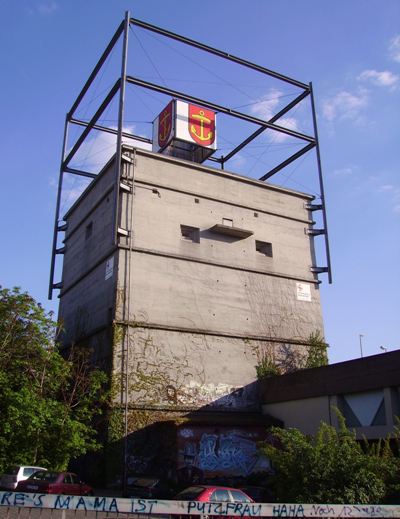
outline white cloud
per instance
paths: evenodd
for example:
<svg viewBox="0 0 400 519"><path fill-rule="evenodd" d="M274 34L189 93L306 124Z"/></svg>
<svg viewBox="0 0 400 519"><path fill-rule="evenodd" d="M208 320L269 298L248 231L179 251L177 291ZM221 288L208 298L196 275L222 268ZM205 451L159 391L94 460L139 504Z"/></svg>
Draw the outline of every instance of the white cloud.
<svg viewBox="0 0 400 519"><path fill-rule="evenodd" d="M391 58L395 61L400 63L400 35L398 35L393 38L392 39L389 46L389 50Z"/></svg>
<svg viewBox="0 0 400 519"><path fill-rule="evenodd" d="M80 169L87 172L99 173L103 167L116 152L116 135L104 132L96 132L85 140L72 160L70 166L76 169ZM91 181L91 178L81 177L74 175L66 175L63 187L62 206L64 213L87 187ZM151 149L151 145L133 139L123 138L123 142L139 148ZM130 125L122 130L127 133L134 133L134 127Z"/></svg>
<svg viewBox="0 0 400 519"><path fill-rule="evenodd" d="M274 114L279 104L279 99L283 94L282 92L276 89L270 89L268 93L261 97L256 103L252 105L251 110L253 114L263 119L269 120Z"/></svg>
<svg viewBox="0 0 400 519"><path fill-rule="evenodd" d="M392 191L396 189L393 185L387 184L379 187L378 190L379 192Z"/></svg>
<svg viewBox="0 0 400 519"><path fill-rule="evenodd" d="M280 98L284 93L276 89L270 89L268 93L258 100L251 108L251 112L258 117L267 121L273 117L278 110L278 107L280 103ZM298 129L298 121L293 117L282 117L276 121L276 124L285 128L297 131ZM268 131L267 134L270 139L277 143L281 143L291 136L275 131Z"/></svg>
<svg viewBox="0 0 400 519"><path fill-rule="evenodd" d="M237 169L238 168L243 167L247 162L246 158L241 154L238 154L233 157L232 157L231 161Z"/></svg>
<svg viewBox="0 0 400 519"><path fill-rule="evenodd" d="M37 11L41 14L46 15L53 13L54 11L58 9L58 5L55 1L51 0L49 1L40 3L37 7Z"/></svg>
<svg viewBox="0 0 400 519"><path fill-rule="evenodd" d="M97 132L87 138L80 147L73 160L73 164L71 167L82 169L86 171L98 173L101 169L115 153L116 149L116 135L104 132ZM151 145L146 143L123 137L123 142L139 148L147 149L151 149ZM134 126L130 126L123 129L124 133L134 133Z"/></svg>
<svg viewBox="0 0 400 519"><path fill-rule="evenodd" d="M375 85L379 86L388 87L392 89L396 86L399 81L399 76L389 71L364 70L357 78L360 81L368 81Z"/></svg>
<svg viewBox="0 0 400 519"><path fill-rule="evenodd" d="M389 198L391 204L393 204L392 206L393 212L398 213L400 214L400 187L390 184L385 184L378 187L378 192L386 194L384 195Z"/></svg>
<svg viewBox="0 0 400 519"><path fill-rule="evenodd" d="M368 105L368 95L366 90L361 89L356 93L352 93L344 90L329 98L323 101L322 106L323 116L329 121L349 119L356 120L359 116L362 109Z"/></svg>
<svg viewBox="0 0 400 519"><path fill-rule="evenodd" d="M75 175L66 175L64 178L63 188L61 200L60 211L62 217L72 205L78 198L90 183L91 179L82 177L78 177Z"/></svg>
<svg viewBox="0 0 400 519"><path fill-rule="evenodd" d="M354 171L354 168L352 167L343 167L345 168L341 168L334 170L332 174L339 177L348 176L352 175Z"/></svg>

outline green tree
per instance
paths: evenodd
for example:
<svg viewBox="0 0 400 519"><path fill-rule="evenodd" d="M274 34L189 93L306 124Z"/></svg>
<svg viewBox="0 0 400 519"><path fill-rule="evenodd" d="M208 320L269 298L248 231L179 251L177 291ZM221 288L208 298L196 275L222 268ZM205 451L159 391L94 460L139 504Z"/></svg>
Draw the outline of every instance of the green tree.
<svg viewBox="0 0 400 519"><path fill-rule="evenodd" d="M105 387L108 378L101 370L90 368L89 352L73 348L66 360L61 356L55 344L55 334L56 326L51 313L47 313L32 297L16 288L11 289L0 289L0 472L9 464L36 464L56 469L65 469L72 458L98 448L93 420L101 414L107 398Z"/></svg>
<svg viewBox="0 0 400 519"><path fill-rule="evenodd" d="M313 503L343 503L356 504L381 503L393 490L399 481L400 471L399 458L394 455L389 444L389 439L370 445L357 442L354 433L346 428L343 417L338 412L340 425L338 430L322 422L315 438L310 437L295 429L272 428L273 441L263 443L261 450L271 461L275 470L271 483L277 499L282 502Z"/></svg>
<svg viewBox="0 0 400 519"><path fill-rule="evenodd" d="M323 366L328 365L328 358L327 351L328 345L323 337L318 330L317 332L311 333L308 339L307 350L307 355L305 359L304 368L314 368Z"/></svg>

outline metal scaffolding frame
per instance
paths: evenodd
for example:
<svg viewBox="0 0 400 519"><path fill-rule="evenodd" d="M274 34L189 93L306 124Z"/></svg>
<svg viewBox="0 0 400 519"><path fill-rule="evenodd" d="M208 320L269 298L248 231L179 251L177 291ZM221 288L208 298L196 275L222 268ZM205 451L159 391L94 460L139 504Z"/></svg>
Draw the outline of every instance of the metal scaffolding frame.
<svg viewBox="0 0 400 519"><path fill-rule="evenodd" d="M126 83L131 84L185 101L197 104L226 115L252 123L259 127L225 156L211 157L207 160L220 164L221 168L240 151L262 133L269 129L285 134L305 142L305 146L258 179L265 181L312 149L316 149L318 175L321 203L308 205L309 211L321 211L323 224L322 229L309 229L309 235L324 235L325 245L326 267L311 267L313 274L327 273L330 284L332 279L326 209L315 106L312 83L306 84L289 77L228 53L131 17L127 11L125 17L114 34L66 116L65 123L55 216L48 297L52 300L53 290L62 288L62 283L55 283L54 278L57 255L64 254L64 247L57 248L59 234L66 230L65 224L60 216L60 211L64 174L71 174L94 179L96 174L72 168L68 166L92 129L116 135L115 185L113 242L117 245L117 222L121 168L123 137L142 142L151 144L153 140L123 131ZM158 84L148 82L127 74L129 29L131 25L153 32L240 65L299 88L303 92L267 121L230 108L174 90ZM99 72L120 38L122 38L121 74L109 91L89 122L76 118L75 114L80 104ZM307 135L276 124L278 120L310 95L314 135ZM111 128L98 124L98 120L118 93L119 94L118 117L117 129ZM83 131L67 155L66 153L69 124L84 127Z"/></svg>

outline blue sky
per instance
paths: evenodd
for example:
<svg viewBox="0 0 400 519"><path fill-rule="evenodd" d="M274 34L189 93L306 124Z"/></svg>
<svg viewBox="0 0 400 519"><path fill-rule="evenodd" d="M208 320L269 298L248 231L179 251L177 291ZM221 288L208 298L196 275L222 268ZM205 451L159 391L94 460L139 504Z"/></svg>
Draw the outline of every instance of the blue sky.
<svg viewBox="0 0 400 519"><path fill-rule="evenodd" d="M0 33L0 56L2 72L2 93L0 101L1 160L1 228L0 283L4 286L22 286L49 309L57 310L57 299L47 301L48 278L58 175L65 115L122 18L126 9L135 17L221 49L307 83L312 80L315 93L328 215L334 284L330 285L322 274L321 298L331 363L360 356L359 337L361 333L364 356L400 347L399 317L400 261L399 99L400 95L400 3L396 0L305 0L215 0L193 1L129 0L0 0L3 27ZM240 109L257 116L267 116L296 95L296 89L271 81L266 83L257 75L242 73L211 58L203 59L198 52L189 55L178 45L167 46L137 28L130 32L131 74L142 74L149 81L163 81L174 90L191 91L195 95ZM276 135L263 135L247 153L241 153L228 168L258 178L284 153L299 145ZM146 136L149 129L153 109L161 110L167 98L138 92L129 86L126 127ZM273 181L303 191L316 192L313 151ZM77 158L75 165L95 170L112 148L112 140L94 135ZM88 118L119 67L117 48L99 81L90 92L79 115ZM300 106L280 123L306 133L311 129L307 106ZM218 146L229 148L238 136L245 135L249 127L239 122L234 128L221 118L225 137ZM82 186L76 179L69 181L63 203L64 211ZM112 105L104 117L108 125L115 125L116 107ZM319 246L320 263L324 265L323 250ZM70 145L79 133L73 130Z"/></svg>

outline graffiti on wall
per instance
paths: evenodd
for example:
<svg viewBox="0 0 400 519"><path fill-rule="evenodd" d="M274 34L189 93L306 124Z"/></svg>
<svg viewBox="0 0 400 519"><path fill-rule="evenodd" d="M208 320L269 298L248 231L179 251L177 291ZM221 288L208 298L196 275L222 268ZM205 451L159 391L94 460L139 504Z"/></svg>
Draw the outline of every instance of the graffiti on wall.
<svg viewBox="0 0 400 519"><path fill-rule="evenodd" d="M64 511L69 510L86 513L90 511L96 512L138 514L172 514L194 516L211 515L245 517L320 518L328 517L335 518L393 518L400 517L400 505L350 505L286 504L282 503L266 504L231 502L222 503L187 501L171 501L101 497L66 496L62 495L29 494L18 492L0 492L0 511L2 507L21 509L25 507L32 509L47 509Z"/></svg>
<svg viewBox="0 0 400 519"><path fill-rule="evenodd" d="M257 406L257 393L255 384L250 384L244 387L235 387L231 385L222 383L199 383L193 379L182 388L180 397L181 403L188 405L192 405L231 408L251 408Z"/></svg>
<svg viewBox="0 0 400 519"><path fill-rule="evenodd" d="M217 469L237 471L244 475L250 474L257 463L258 459L257 450L255 442L244 437L240 434L234 433L221 434L221 435L204 433L201 438L200 445L199 458L200 468L210 471L213 471Z"/></svg>
<svg viewBox="0 0 400 519"><path fill-rule="evenodd" d="M178 434L178 469L183 470L191 467L193 472L195 468L201 472L203 476L210 478L216 476L247 476L254 472L265 471L269 469L269 462L259 454L257 448L257 442L265 438L265 430L261 428L237 428L221 427L217 428L194 426L181 428ZM198 483L201 479L200 473L196 473L196 478Z"/></svg>

